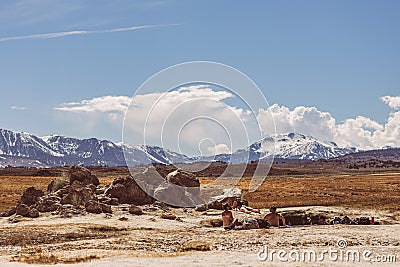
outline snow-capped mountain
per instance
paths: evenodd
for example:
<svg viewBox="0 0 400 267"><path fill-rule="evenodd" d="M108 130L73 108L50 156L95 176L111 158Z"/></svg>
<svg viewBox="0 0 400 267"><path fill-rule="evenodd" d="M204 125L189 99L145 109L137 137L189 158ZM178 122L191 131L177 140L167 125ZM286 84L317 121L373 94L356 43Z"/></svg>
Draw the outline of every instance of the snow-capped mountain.
<svg viewBox="0 0 400 267"><path fill-rule="evenodd" d="M214 159L215 160L234 163L242 163L251 161L276 159L299 160L310 160L327 159L345 155L351 153L357 152L357 148L341 148L335 142L321 141L310 136L306 136L301 134L290 133L288 134L276 134L268 136L259 141L254 143L245 149L241 149L231 154L224 154L216 155ZM202 160L212 160L211 156L206 158Z"/></svg>
<svg viewBox="0 0 400 267"><path fill-rule="evenodd" d="M179 162L189 162L188 157L156 146L151 146L137 145L129 146L105 140L100 140L95 138L83 139L73 138L55 135L40 138L36 136L26 133L19 133L7 130L0 129L0 166L22 166L45 167L71 165L75 164L92 165L98 166L102 165L111 166L122 166L126 165L124 154L125 152L132 165L147 164L152 162L168 164Z"/></svg>
<svg viewBox="0 0 400 267"><path fill-rule="evenodd" d="M355 147L349 148L344 148L340 147L334 142L317 140L316 138L300 134L290 133L288 134L278 134L272 135L250 146L250 149L256 153L260 153L260 159L271 158L274 154L274 158L287 159L312 160L327 159L345 155L359 151Z"/></svg>
<svg viewBox="0 0 400 267"><path fill-rule="evenodd" d="M312 137L299 134L277 134L269 136L251 145L245 149L241 149L231 154L220 154L213 157L198 157L190 158L184 155L157 146L141 145L127 145L94 138L86 139L81 139L55 135L43 137L42 138L26 133L21 133L0 129L0 166L18 166L47 167L78 164L98 166L102 165L111 166L126 166L124 152L130 166L135 165L154 163L161 163L165 164L202 161L221 161L233 163L246 163L251 161L277 159L302 160L310 160L327 159L357 152L357 148L342 148L331 142L320 141Z"/></svg>

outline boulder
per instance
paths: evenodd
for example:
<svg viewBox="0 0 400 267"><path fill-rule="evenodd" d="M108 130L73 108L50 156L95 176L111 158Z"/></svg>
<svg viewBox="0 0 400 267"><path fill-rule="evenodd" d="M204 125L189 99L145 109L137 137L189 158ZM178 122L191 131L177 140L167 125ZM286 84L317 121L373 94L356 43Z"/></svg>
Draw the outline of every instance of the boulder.
<svg viewBox="0 0 400 267"><path fill-rule="evenodd" d="M232 205L236 198L242 196L242 192L241 189L237 188L226 188L228 189L224 189L222 194L210 198L207 205L209 209L216 209L223 210L222 205L225 203Z"/></svg>
<svg viewBox="0 0 400 267"><path fill-rule="evenodd" d="M86 205L86 203L92 200L96 201L97 203L97 197L92 189L88 187L84 186L80 183L76 181L71 185L66 188L67 193L63 195L61 200L60 203L63 204L71 204L75 206Z"/></svg>
<svg viewBox="0 0 400 267"><path fill-rule="evenodd" d="M178 169L166 175L166 180L171 183L179 186L186 187L190 187L190 192L195 195L198 195L200 192L200 182L199 180L193 173L189 172L179 169Z"/></svg>
<svg viewBox="0 0 400 267"><path fill-rule="evenodd" d="M42 190L39 190L31 186L25 189L18 203L19 204L24 204L28 206L30 206L34 204L38 201L39 197L43 196L44 194Z"/></svg>
<svg viewBox="0 0 400 267"><path fill-rule="evenodd" d="M16 206L12 207L5 211L1 213L0 212L0 217L8 217L14 215L16 212L16 207L14 207Z"/></svg>
<svg viewBox="0 0 400 267"><path fill-rule="evenodd" d="M112 209L111 206L103 203L99 203L101 209L103 213L107 213L111 214L112 213Z"/></svg>
<svg viewBox="0 0 400 267"><path fill-rule="evenodd" d="M24 204L21 204L17 206L16 211L16 215L20 215L24 217L30 217L30 209L28 205Z"/></svg>
<svg viewBox="0 0 400 267"><path fill-rule="evenodd" d="M199 212L203 212L207 210L207 205L205 204L200 204L202 205L198 205L195 207L195 211Z"/></svg>
<svg viewBox="0 0 400 267"><path fill-rule="evenodd" d="M30 208L29 212L28 217L35 218L39 217L39 212L38 210L34 208Z"/></svg>
<svg viewBox="0 0 400 267"><path fill-rule="evenodd" d="M80 166L75 165L75 166L70 167L68 171L67 176L69 179L71 185L74 181L78 181L86 185L92 184L96 186L99 185L99 181L97 177L90 172L87 168Z"/></svg>
<svg viewBox="0 0 400 267"><path fill-rule="evenodd" d="M85 205L85 210L90 213L93 213L98 214L102 213L102 209L99 203L95 201L92 200L88 201Z"/></svg>
<svg viewBox="0 0 400 267"><path fill-rule="evenodd" d="M129 213L135 215L142 215L143 213L142 209L134 205L131 205L129 208Z"/></svg>
<svg viewBox="0 0 400 267"><path fill-rule="evenodd" d="M185 192L184 188L181 188L166 181L165 182L157 187L154 192L154 198L162 202L173 205L179 206L185 193Z"/></svg>
<svg viewBox="0 0 400 267"><path fill-rule="evenodd" d="M105 192L105 194L111 198L117 198L119 203L122 204L126 203L129 204L141 205L153 203L154 199L143 190L137 183L133 177L127 175L127 177L115 179L113 182Z"/></svg>
<svg viewBox="0 0 400 267"><path fill-rule="evenodd" d="M197 177L192 173L178 169L167 174L165 181L160 184L155 188L154 193L154 198L160 201L164 202L173 206L188 207L194 207L197 205L203 204L205 202L199 197L200 189L200 183Z"/></svg>

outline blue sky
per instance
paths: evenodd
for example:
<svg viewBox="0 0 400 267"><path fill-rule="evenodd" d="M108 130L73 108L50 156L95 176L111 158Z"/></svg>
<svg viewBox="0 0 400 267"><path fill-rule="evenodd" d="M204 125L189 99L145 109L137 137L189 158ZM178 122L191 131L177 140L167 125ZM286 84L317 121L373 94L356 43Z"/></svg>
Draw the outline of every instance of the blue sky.
<svg viewBox="0 0 400 267"><path fill-rule="evenodd" d="M378 98L385 96L400 96L400 2L395 0L371 1L190 1L167 0L163 1L96 1L26 0L14 1L2 0L0 4L0 41L0 86L1 90L0 107L0 128L22 131L43 135L55 133L80 137L94 136L119 141L122 129L98 125L90 130L84 130L81 122L72 116L53 109L65 103L74 102L105 96L131 96L147 78L166 67L179 63L196 60L216 61L233 66L253 79L262 90L270 104L276 103L292 110L300 106L315 107L320 111L329 112L338 124L348 119L363 116L384 126L393 110ZM4 38L12 37L83 30L88 31L102 31L144 25L165 25L157 27L126 31L75 35L53 38L43 38L8 40Z"/></svg>

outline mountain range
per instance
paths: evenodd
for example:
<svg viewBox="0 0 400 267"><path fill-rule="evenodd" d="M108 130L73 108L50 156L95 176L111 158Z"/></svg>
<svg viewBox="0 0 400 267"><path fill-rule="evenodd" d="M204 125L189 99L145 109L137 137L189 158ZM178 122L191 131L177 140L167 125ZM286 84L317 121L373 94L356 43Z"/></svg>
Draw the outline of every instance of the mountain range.
<svg viewBox="0 0 400 267"><path fill-rule="evenodd" d="M313 137L295 133L270 135L244 149L240 149L230 154L222 154L206 157L189 157L158 146L142 145L129 145L93 138L81 139L55 135L40 137L26 133L0 129L0 167L11 166L52 167L79 164L87 166L126 166L124 151L131 165L155 163L169 164L174 163L187 163L199 161L220 161L234 163L246 163L251 161L276 159L285 160L310 160L327 159L346 155L359 151L355 148L342 148L333 142L321 141Z"/></svg>

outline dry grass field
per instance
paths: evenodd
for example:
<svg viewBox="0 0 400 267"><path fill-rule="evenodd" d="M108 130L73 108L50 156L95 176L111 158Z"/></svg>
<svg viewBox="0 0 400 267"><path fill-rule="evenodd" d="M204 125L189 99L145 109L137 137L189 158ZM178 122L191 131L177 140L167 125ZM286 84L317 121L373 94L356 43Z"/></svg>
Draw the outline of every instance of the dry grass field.
<svg viewBox="0 0 400 267"><path fill-rule="evenodd" d="M319 165L313 165L307 166L291 163L280 168L273 167L273 171L256 191L247 193L245 197L253 207L264 208L274 205L281 207L318 205L353 207L373 209L384 209L388 211L400 211L400 171L393 170L387 171L368 170L358 171L345 170L331 166L323 168ZM23 190L31 185L39 189L46 190L47 186L54 177L63 175L64 168L49 169L47 176L37 176L37 170L14 168L0 173L0 211L8 208L17 202ZM101 184L108 185L117 177L128 175L128 170L124 168L99 168L91 167L91 171L99 177ZM250 179L245 177L239 181L237 186L247 192L249 187ZM215 173L223 172L223 166L218 165L199 174L207 173L211 171ZM200 177L201 184L208 184L214 181L215 177ZM171 167L165 167L164 173L170 171ZM229 179L228 176L222 179ZM322 168L324 172L320 173Z"/></svg>

